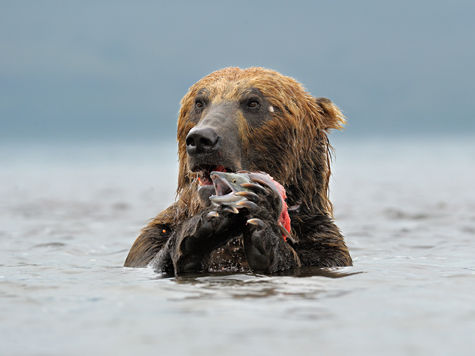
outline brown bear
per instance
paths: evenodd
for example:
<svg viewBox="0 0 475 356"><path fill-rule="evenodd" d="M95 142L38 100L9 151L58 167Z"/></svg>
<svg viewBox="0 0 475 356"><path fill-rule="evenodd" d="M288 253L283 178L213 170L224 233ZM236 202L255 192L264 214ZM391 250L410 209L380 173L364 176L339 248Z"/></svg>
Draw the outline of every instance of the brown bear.
<svg viewBox="0 0 475 356"><path fill-rule="evenodd" d="M333 221L333 208L329 200L330 156L331 147L327 135L329 129L341 129L346 121L339 109L329 99L312 97L297 81L272 70L256 67L245 69L231 67L213 72L195 83L181 101L177 131L179 170L176 202L160 213L146 226L131 248L124 266L142 267L152 264L157 271L173 275L191 272L216 271L273 273L308 266L327 267L352 265L352 260L341 233ZM252 193L247 195L251 202L237 212L217 208L210 203L209 197L216 192L210 178L210 171L235 171L266 172L285 187L291 222L291 239L283 239L277 223L280 206L275 192L264 184L252 184ZM249 220L260 222L250 225Z"/></svg>

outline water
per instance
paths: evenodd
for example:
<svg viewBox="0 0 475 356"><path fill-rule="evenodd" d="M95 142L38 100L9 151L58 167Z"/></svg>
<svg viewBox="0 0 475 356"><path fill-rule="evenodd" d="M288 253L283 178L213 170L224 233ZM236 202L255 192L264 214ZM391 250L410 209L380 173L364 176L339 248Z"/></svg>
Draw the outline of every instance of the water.
<svg viewBox="0 0 475 356"><path fill-rule="evenodd" d="M475 324L475 141L457 139L421 141L395 139L388 141L337 141L332 192L337 223L344 233L354 260L354 267L323 271L310 270L297 276L227 275L208 275L163 279L149 269L131 269L121 267L126 255L141 227L174 198L176 166L173 144L130 145L2 146L0 152L0 355L124 355L145 353L211 355L282 355L295 354L346 355L473 355Z"/></svg>

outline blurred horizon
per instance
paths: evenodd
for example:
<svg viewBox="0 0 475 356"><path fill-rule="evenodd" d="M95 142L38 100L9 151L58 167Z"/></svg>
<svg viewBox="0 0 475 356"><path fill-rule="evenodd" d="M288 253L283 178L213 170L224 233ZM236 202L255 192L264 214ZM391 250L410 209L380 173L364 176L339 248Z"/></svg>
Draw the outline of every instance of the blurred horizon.
<svg viewBox="0 0 475 356"><path fill-rule="evenodd" d="M0 142L48 142L117 141L136 142L163 139L171 142L175 140L176 121L180 99L192 84L212 71L228 66L261 66L274 69L299 81L315 96L328 97L340 107L349 121L343 133L333 133L330 138L474 136L475 132L474 102L475 84L475 3L471 1L412 1L404 0L390 3L373 1L314 2L305 1L286 6L284 1L242 2L219 1L174 3L170 2L68 2L50 1L0 2Z"/></svg>

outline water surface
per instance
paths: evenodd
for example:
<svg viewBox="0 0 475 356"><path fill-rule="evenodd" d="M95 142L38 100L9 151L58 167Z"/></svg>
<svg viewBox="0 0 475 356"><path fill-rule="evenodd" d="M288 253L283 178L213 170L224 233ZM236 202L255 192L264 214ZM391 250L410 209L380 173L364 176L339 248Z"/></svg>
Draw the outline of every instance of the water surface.
<svg viewBox="0 0 475 356"><path fill-rule="evenodd" d="M58 355L159 353L163 354L284 355L289 354L352 355L472 355L475 348L475 188L475 145L468 140L399 141L335 142L336 153L332 191L337 223L344 233L354 260L354 267L326 270L305 270L296 275L269 276L248 274L197 275L184 278L161 278L151 270L123 268L122 264L135 237L148 220L173 200L176 176L176 158L173 144L127 145L2 146L0 157L0 354L5 355Z"/></svg>

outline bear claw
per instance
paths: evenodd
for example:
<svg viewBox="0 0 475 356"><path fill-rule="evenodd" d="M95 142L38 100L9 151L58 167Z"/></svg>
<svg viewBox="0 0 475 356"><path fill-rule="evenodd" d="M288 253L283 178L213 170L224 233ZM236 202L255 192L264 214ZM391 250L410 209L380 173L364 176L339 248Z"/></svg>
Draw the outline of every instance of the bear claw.
<svg viewBox="0 0 475 356"><path fill-rule="evenodd" d="M260 219L256 218L252 218L247 220L246 224L249 224L254 225L258 227L263 228L265 227L265 223Z"/></svg>
<svg viewBox="0 0 475 356"><path fill-rule="evenodd" d="M208 213L207 216L209 218L215 218L219 217L219 213L215 211L212 211Z"/></svg>
<svg viewBox="0 0 475 356"><path fill-rule="evenodd" d="M258 195L252 192L246 191L242 191L234 193L236 196L240 196L245 198L253 200L257 200L258 199Z"/></svg>
<svg viewBox="0 0 475 356"><path fill-rule="evenodd" d="M244 183L240 185L242 187L254 190L254 191L265 194L267 191L265 188L258 184L252 183Z"/></svg>
<svg viewBox="0 0 475 356"><path fill-rule="evenodd" d="M230 212L236 214L240 213L239 212L239 211L236 207L232 206L226 206L223 210L226 212Z"/></svg>
<svg viewBox="0 0 475 356"><path fill-rule="evenodd" d="M246 208L251 209L258 209L258 205L253 202L246 200L242 201L239 202L235 204L237 205L237 206Z"/></svg>

